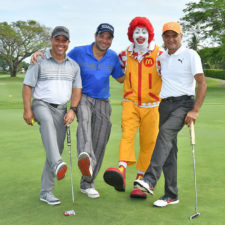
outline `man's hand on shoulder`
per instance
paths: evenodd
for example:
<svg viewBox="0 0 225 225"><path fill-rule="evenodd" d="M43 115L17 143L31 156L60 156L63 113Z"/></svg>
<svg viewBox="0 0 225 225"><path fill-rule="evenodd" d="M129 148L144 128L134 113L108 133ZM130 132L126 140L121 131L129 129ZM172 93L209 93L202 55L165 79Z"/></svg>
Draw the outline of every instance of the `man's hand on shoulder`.
<svg viewBox="0 0 225 225"><path fill-rule="evenodd" d="M41 56L44 60L44 54L42 52L38 52L38 51L34 53L33 53L31 57L30 64L36 64L38 61L38 56Z"/></svg>

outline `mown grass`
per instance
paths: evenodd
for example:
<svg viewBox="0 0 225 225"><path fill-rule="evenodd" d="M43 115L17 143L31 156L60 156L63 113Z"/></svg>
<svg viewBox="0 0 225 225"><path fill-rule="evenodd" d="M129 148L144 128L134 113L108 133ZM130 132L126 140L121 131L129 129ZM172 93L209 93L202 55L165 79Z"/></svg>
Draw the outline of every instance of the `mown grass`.
<svg viewBox="0 0 225 225"><path fill-rule="evenodd" d="M225 168L224 160L225 156L224 148L225 144L225 89L219 87L221 81L207 80L208 92L195 128L196 132L196 146L195 144L198 191L198 204L200 217L192 221L188 219L194 212L195 205L192 148L190 144L189 132L186 127L180 132L178 140L178 183L180 204L161 209L152 207L152 202L160 197L163 193L163 175L156 187L154 196L150 196L145 200L134 200L129 198L129 193L132 189L132 184L136 174L135 166L129 167L127 171L127 185L125 193L116 192L113 188L105 184L102 177L105 169L112 166L117 166L119 142L121 135L121 129L120 125L121 113L122 85L118 84L113 80L111 81L112 131L101 170L94 185L101 195L100 199L91 199L79 192L79 185L80 173L77 167L76 154L76 139L75 134L76 122L71 126L72 140L73 173L75 192L75 211L77 215L73 217L67 217L63 215L64 210L72 209L71 189L69 171L66 178L55 185L54 193L62 201L61 205L53 207L39 201L40 179L45 157L37 123L32 127L26 125L23 119L23 107L21 94L23 75L13 78L1 75L0 80L0 157L1 161L0 166L1 175L0 188L1 201L0 208L0 224L9 225L68 225L72 224L95 225L145 225L149 224L166 225L184 225L188 224L219 225L224 224L225 205L223 200L225 196L224 188L225 180L224 172ZM63 155L64 160L69 163L68 150L65 142L65 149ZM138 156L138 135L135 145Z"/></svg>

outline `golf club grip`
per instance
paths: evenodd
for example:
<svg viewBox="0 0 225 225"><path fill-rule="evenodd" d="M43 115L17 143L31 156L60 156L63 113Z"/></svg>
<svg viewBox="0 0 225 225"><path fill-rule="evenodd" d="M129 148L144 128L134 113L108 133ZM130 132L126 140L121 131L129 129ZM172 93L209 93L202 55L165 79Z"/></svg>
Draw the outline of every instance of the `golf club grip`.
<svg viewBox="0 0 225 225"><path fill-rule="evenodd" d="M194 145L195 143L195 133L194 124L192 120L190 127L189 128L190 132L191 144Z"/></svg>
<svg viewBox="0 0 225 225"><path fill-rule="evenodd" d="M70 126L68 124L67 129L67 145L71 145L71 141L70 132Z"/></svg>

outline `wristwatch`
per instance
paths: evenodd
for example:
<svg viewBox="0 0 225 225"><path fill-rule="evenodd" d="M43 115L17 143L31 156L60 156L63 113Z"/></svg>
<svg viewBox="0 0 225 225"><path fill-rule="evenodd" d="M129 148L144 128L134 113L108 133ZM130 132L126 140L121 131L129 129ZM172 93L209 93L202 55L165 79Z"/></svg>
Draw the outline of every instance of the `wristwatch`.
<svg viewBox="0 0 225 225"><path fill-rule="evenodd" d="M69 108L73 110L76 115L77 113L77 107L73 106L72 106Z"/></svg>

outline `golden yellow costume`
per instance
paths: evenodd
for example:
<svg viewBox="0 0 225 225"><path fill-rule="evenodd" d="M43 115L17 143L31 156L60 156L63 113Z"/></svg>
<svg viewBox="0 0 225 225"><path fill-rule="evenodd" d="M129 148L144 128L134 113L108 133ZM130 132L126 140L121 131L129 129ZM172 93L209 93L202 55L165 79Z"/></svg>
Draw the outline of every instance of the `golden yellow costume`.
<svg viewBox="0 0 225 225"><path fill-rule="evenodd" d="M131 165L136 163L136 159L134 146L135 138L138 129L139 127L139 135L140 149L137 164L138 173L136 179L141 179L143 176L149 165L154 148L158 132L159 118L158 108L160 101L159 95L161 89L160 64L157 57L162 53L162 49L154 43L154 28L148 19L144 17L136 17L130 22L128 30L128 37L132 44L124 51L119 56L121 65L124 70L125 75L122 106L122 137L120 142L119 157L119 168L108 168L105 172L103 177L106 183L114 187L118 191L125 191L126 183L126 169L127 165ZM129 195L133 198L146 198L146 194L135 187Z"/></svg>
<svg viewBox="0 0 225 225"><path fill-rule="evenodd" d="M161 50L153 41L150 45L149 51L140 58L133 50L131 46L125 51L120 54L120 58L124 63L125 77L123 95L124 99L122 103L122 136L120 144L119 157L119 161L126 161L129 166L136 162L134 143L137 130L139 127L140 145L140 151L137 164L137 170L145 171L149 165L158 132L159 115L158 110L158 106L160 102L159 94L161 89L161 78L158 72L159 70L157 58L161 51ZM139 62L138 58L141 59Z"/></svg>

